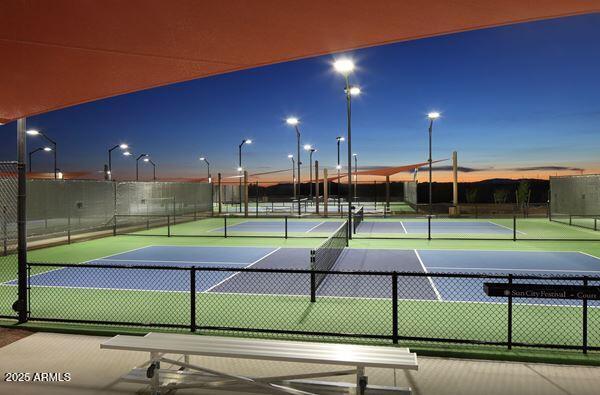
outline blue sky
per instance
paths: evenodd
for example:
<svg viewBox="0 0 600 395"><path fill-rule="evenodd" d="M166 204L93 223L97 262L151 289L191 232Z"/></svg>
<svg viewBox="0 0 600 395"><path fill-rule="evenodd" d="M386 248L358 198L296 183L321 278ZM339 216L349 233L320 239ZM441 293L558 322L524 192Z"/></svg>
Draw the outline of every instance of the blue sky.
<svg viewBox="0 0 600 395"><path fill-rule="evenodd" d="M358 68L351 78L364 92L353 104L353 145L360 158L360 166L392 166L424 161L427 155L427 111L437 110L444 114L434 128L434 158L447 158L457 149L462 166L508 174L515 168L552 166L582 168L589 172L600 169L600 16L596 14L507 26L364 49L346 53L356 61ZM106 160L106 148L122 141L131 144L135 153L148 152L159 167L159 175L174 177L204 176L206 170L198 160L200 156L208 157L214 170L232 174L237 166L237 147L242 138L252 138L256 143L244 148L244 162L250 173L289 168L287 154L295 151L295 132L283 122L288 114L300 117L303 143L311 143L320 150L314 155L324 166L335 167L335 136L345 133L345 107L342 79L331 71L333 55L280 64L187 82L116 97L32 117L28 121L28 127L42 130L59 142L60 168L65 171L100 171ZM0 150L0 159L14 159L14 123L0 127L5 143ZM133 176L134 160L120 158L113 163L115 177ZM51 160L38 153L36 158L37 170L51 170ZM468 174L485 177L489 173L475 171ZM34 139L29 139L30 150L38 146Z"/></svg>

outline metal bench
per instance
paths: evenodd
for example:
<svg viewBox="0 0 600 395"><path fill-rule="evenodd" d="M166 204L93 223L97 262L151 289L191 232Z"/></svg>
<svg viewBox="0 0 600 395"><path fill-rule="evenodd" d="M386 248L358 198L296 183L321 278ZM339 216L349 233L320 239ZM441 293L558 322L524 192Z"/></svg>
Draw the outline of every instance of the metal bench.
<svg viewBox="0 0 600 395"><path fill-rule="evenodd" d="M418 370L417 357L406 348L271 340L177 334L148 333L145 337L118 335L102 343L100 347L105 349L150 352L150 359L124 376L119 380L148 385L154 395L185 388L220 389L255 393L296 394L364 394L373 395L410 394L410 388L404 388L368 385L365 368L370 367ZM231 358L348 366L355 368L349 369L309 373L303 373L266 377L246 377L217 371L190 363L190 355ZM316 381L310 379L356 374L356 384ZM167 354L183 355L183 361L166 357ZM160 364L169 364L173 367L169 369L162 368Z"/></svg>

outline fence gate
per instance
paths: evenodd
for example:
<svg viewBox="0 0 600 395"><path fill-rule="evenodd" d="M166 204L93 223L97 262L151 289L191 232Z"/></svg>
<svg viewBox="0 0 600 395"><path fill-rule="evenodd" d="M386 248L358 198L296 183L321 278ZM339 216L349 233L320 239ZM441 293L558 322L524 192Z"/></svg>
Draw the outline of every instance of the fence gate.
<svg viewBox="0 0 600 395"><path fill-rule="evenodd" d="M17 244L17 211L18 181L17 162L0 162L0 271L0 318L17 318L17 314L12 308L13 303L17 300L17 269L18 265Z"/></svg>

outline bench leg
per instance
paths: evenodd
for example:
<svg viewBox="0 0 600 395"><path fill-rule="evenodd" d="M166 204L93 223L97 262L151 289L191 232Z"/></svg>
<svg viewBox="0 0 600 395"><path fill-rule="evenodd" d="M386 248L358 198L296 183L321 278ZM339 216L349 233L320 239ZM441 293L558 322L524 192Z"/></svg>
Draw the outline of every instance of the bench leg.
<svg viewBox="0 0 600 395"><path fill-rule="evenodd" d="M160 353L151 352L151 364L148 369L148 373L152 373L150 377L151 378L151 382L150 386L152 395L160 395L160 377L159 373L160 365Z"/></svg>
<svg viewBox="0 0 600 395"><path fill-rule="evenodd" d="M357 366L356 373L356 394L359 395L364 395L368 383L368 379L365 375L365 368L362 366Z"/></svg>

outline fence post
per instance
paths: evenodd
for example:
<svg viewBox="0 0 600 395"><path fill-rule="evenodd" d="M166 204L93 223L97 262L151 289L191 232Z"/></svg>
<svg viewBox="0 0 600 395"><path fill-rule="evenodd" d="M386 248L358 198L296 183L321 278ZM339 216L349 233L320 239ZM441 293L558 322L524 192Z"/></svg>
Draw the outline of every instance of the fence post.
<svg viewBox="0 0 600 395"><path fill-rule="evenodd" d="M2 210L3 215L2 218L3 238L3 255L6 256L8 252L8 243L7 224L8 220L7 215L7 207L3 205L3 212Z"/></svg>
<svg viewBox="0 0 600 395"><path fill-rule="evenodd" d="M588 300L583 298L583 314L582 331L583 329L582 338L582 349L584 354L587 354L588 348ZM587 276L583 276L583 284L585 288L588 284Z"/></svg>
<svg viewBox="0 0 600 395"><path fill-rule="evenodd" d="M197 327L196 322L196 267L192 265L190 273L190 314L191 312L190 321L190 328L191 332L195 332Z"/></svg>
<svg viewBox="0 0 600 395"><path fill-rule="evenodd" d="M225 238L229 237L227 235L227 218L226 216L222 217L224 218L224 236Z"/></svg>
<svg viewBox="0 0 600 395"><path fill-rule="evenodd" d="M285 239L289 238L288 237L288 216L285 216Z"/></svg>
<svg viewBox="0 0 600 395"><path fill-rule="evenodd" d="M316 254L315 250L311 250L310 252L310 256L311 270L313 270L310 274L310 291L311 303L317 302L316 301L316 276L314 272L315 266L314 266L316 258Z"/></svg>
<svg viewBox="0 0 600 395"><path fill-rule="evenodd" d="M398 280L398 276L397 272L393 272L392 275L392 338L393 344L398 344L398 286L397 282Z"/></svg>
<svg viewBox="0 0 600 395"><path fill-rule="evenodd" d="M513 317L513 307L512 309L513 300L512 293L513 275L509 273L508 278L508 288L509 292L508 299L508 320L507 345L509 350L513 349L512 348L512 337L513 323L512 325Z"/></svg>
<svg viewBox="0 0 600 395"><path fill-rule="evenodd" d="M428 215L428 240L431 240L431 215Z"/></svg>
<svg viewBox="0 0 600 395"><path fill-rule="evenodd" d="M515 214L513 217L513 241L516 241L517 239L517 218Z"/></svg>
<svg viewBox="0 0 600 395"><path fill-rule="evenodd" d="M114 217L113 226L113 236L116 236L117 234L117 216L115 213Z"/></svg>
<svg viewBox="0 0 600 395"><path fill-rule="evenodd" d="M167 229L168 237L171 237L171 225L170 216L167 216Z"/></svg>

